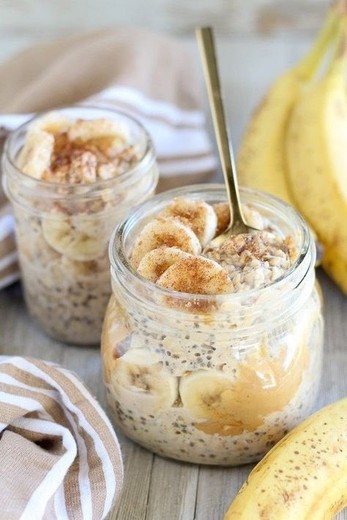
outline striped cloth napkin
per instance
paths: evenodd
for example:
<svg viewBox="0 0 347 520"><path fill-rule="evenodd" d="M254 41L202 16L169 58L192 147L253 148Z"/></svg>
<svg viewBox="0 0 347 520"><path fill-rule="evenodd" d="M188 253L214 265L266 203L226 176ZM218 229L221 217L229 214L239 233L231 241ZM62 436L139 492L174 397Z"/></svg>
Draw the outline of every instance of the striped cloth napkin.
<svg viewBox="0 0 347 520"><path fill-rule="evenodd" d="M122 486L123 470L120 448L112 427L104 412L79 379L71 372L55 364L27 358L0 356L0 520L95 520L104 519L113 506Z"/></svg>
<svg viewBox="0 0 347 520"><path fill-rule="evenodd" d="M77 103L86 103L104 107L117 108L139 119L152 136L157 153L160 175L158 191L164 190L182 185L208 181L215 175L216 163L205 127L205 123L200 94L200 83L196 75L197 62L183 43L172 38L140 29L119 28L117 29L72 36L48 43L39 44L27 49L0 66L0 139L35 113ZM4 208L3 198L0 192L0 288L6 286L19 276L12 232L13 225L9 216L8 206Z"/></svg>

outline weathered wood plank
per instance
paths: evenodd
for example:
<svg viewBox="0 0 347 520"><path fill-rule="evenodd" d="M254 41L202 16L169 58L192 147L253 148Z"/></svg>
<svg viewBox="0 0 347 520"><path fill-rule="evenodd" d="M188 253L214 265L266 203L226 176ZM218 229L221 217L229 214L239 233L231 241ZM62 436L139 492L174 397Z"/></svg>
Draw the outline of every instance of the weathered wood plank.
<svg viewBox="0 0 347 520"><path fill-rule="evenodd" d="M23 302L22 293L19 284L16 284L0 292L0 354L13 355L23 355L45 359L60 363L63 357L63 353L66 347L59 343L47 337L30 318Z"/></svg>
<svg viewBox="0 0 347 520"><path fill-rule="evenodd" d="M166 460L160 457L155 457L152 472L146 520L162 520L166 519L185 520L194 520L195 516L196 495L199 470L198 466Z"/></svg>
<svg viewBox="0 0 347 520"><path fill-rule="evenodd" d="M274 0L253 0L252 4L238 0L231 2L227 0L202 0L197 3L184 0L149 0L145 3L134 0L128 0L126 3L112 0L101 0L97 3L93 0L52 0L48 3L44 0L1 0L0 5L0 60L34 42L62 36L78 31L99 29L105 27L116 27L120 25L140 26L177 35L191 37L196 26L208 23L214 26L219 35L230 37L250 35L283 35L283 33L310 36L320 25L329 2L325 0L296 0L289 2Z"/></svg>
<svg viewBox="0 0 347 520"><path fill-rule="evenodd" d="M124 463L125 479L123 491L118 504L113 512L110 516L110 520L143 520L146 518L148 497L150 490L152 470L154 455L146 450L129 441L123 441L121 445L124 459Z"/></svg>
<svg viewBox="0 0 347 520"><path fill-rule="evenodd" d="M237 492L247 477L250 471L253 466L248 465L234 468L203 467L200 472L196 503L196 513L195 520L221 520Z"/></svg>
<svg viewBox="0 0 347 520"><path fill-rule="evenodd" d="M329 4L328 0L294 0L290 2L283 0L254 0L248 3L241 0L217 0L201 0L197 2L188 2L184 0L149 0L143 3L136 0L129 0L125 3L118 0L73 0L52 0L48 3L44 0L2 0L1 5L0 29L24 33L33 32L37 33L42 32L48 33L53 30L62 33L105 26L114 26L119 24L138 25L182 35L189 34L196 24L211 24L226 34L243 34L247 33L266 34L292 29L305 32L314 30L320 22Z"/></svg>

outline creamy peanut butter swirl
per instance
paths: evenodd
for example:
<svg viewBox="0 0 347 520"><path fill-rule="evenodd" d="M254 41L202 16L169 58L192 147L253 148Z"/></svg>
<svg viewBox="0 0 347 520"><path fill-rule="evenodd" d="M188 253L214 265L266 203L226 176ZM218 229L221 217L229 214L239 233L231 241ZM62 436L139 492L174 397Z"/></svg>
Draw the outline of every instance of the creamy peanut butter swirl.
<svg viewBox="0 0 347 520"><path fill-rule="evenodd" d="M309 361L309 354L306 344L301 344L287 367L284 361L286 350L280 350L278 358L272 359L265 345L236 368L237 372L233 380L222 373L218 374L206 371L193 373L186 379L182 379L180 389L182 400L194 417L201 420L194 423L196 428L208 434L213 434L217 433L222 436L237 435L245 431L253 431L262 426L267 416L273 413L282 411L289 403L298 390Z"/></svg>

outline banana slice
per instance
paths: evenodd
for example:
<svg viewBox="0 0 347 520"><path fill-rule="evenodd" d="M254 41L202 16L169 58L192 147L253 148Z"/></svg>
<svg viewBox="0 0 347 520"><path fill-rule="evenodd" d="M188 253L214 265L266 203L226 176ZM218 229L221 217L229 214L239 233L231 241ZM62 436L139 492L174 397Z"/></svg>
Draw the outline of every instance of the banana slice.
<svg viewBox="0 0 347 520"><path fill-rule="evenodd" d="M266 221L258 211L247 204L243 204L242 207L243 214L247 223L256 229L261 230L265 229L266 225Z"/></svg>
<svg viewBox="0 0 347 520"><path fill-rule="evenodd" d="M131 256L131 263L134 268L137 268L145 254L162 246L171 247L176 247L188 253L195 255L201 253L201 245L195 233L186 225L182 223L179 219L171 217L158 217L147 224L142 230L136 240Z"/></svg>
<svg viewBox="0 0 347 520"><path fill-rule="evenodd" d="M216 203L212 205L213 208L215 212L217 219L216 237L217 236L218 236L224 232L227 228L229 224L230 220L230 212L228 203L224 202L220 202L222 203Z"/></svg>
<svg viewBox="0 0 347 520"><path fill-rule="evenodd" d="M187 408L194 418L206 421L195 424L197 428L209 434L231 435L254 430L264 426L274 413L280 413L284 417L288 417L286 408L291 406L295 407L296 396L301 395L300 387L309 362L309 354L307 348L307 341L303 341L301 347L289 361L287 348L277 349L277 357L271 356L266 342L241 361L236 362L234 367L223 364L223 371L201 370L195 371L181 379L179 391L183 405Z"/></svg>
<svg viewBox="0 0 347 520"><path fill-rule="evenodd" d="M225 231L229 223L230 219L230 212L228 203L224 202L220 203L217 203L212 206L217 216L217 225L216 236L217 236ZM265 219L261 216L259 212L247 204L243 204L242 207L243 214L247 223L253 227L260 230L264 229L266 225Z"/></svg>
<svg viewBox="0 0 347 520"><path fill-rule="evenodd" d="M178 397L178 379L170 375L154 357L153 353L146 349L142 348L130 348L124 355L115 362L113 371L111 376L110 389L114 396L122 405L128 409L139 413L140 415L151 414L155 415L166 410L172 406Z"/></svg>
<svg viewBox="0 0 347 520"><path fill-rule="evenodd" d="M129 129L125 124L106 119L85 120L79 119L70 126L68 133L69 139L73 141L77 140L86 141L97 139L108 138L112 137L117 138L124 142L129 140L130 136L129 133Z"/></svg>
<svg viewBox="0 0 347 520"><path fill-rule="evenodd" d="M181 399L184 406L189 410L193 417L200 419L216 419L224 414L229 415L232 407L231 396L232 384L232 380L220 372L209 370L199 370L181 378L179 389Z"/></svg>
<svg viewBox="0 0 347 520"><path fill-rule="evenodd" d="M177 198L159 214L160 216L169 217L175 217L180 219L185 224L191 228L199 239L202 246L206 245L216 235L217 221L217 217L215 212L211 206L202 200L195 200L183 198Z"/></svg>
<svg viewBox="0 0 347 520"><path fill-rule="evenodd" d="M221 373L216 371L204 370L194 372L180 379L179 392L183 406L192 416L192 418L197 420L193 425L199 430L210 435L217 435L225 436L241 434L244 430L255 429L252 418L248 417L248 410L242 411L242 393L233 382L232 379Z"/></svg>
<svg viewBox="0 0 347 520"><path fill-rule="evenodd" d="M200 256L196 256L179 260L166 270L156 282L162 287L176 291L194 294L205 294L214 295L232 292L233 286L226 271L220 265L214 261Z"/></svg>
<svg viewBox="0 0 347 520"><path fill-rule="evenodd" d="M95 219L85 218L80 216L67 218L57 215L52 218L42 220L42 228L44 237L47 242L52 248L68 258L72 260L81 261L90 261L99 257L102 255L106 246L108 237L104 235L101 224L99 226Z"/></svg>
<svg viewBox="0 0 347 520"><path fill-rule="evenodd" d="M149 252L143 257L137 269L138 273L145 278L155 283L159 277L173 264L180 259L192 257L191 255L176 247L160 247Z"/></svg>
<svg viewBox="0 0 347 520"><path fill-rule="evenodd" d="M54 136L47 132L39 130L34 132L28 132L25 143L18 159L18 166L24 173L36 179L41 179L46 169L50 168L51 159L54 147Z"/></svg>
<svg viewBox="0 0 347 520"><path fill-rule="evenodd" d="M79 278L79 279L83 279L83 278L96 281L98 278L107 277L109 276L109 270L110 268L109 261L106 254L102 257L96 258L93 260L86 261L82 261L72 260L65 256L61 256L61 262L63 270L66 274L66 276L75 280Z"/></svg>
<svg viewBox="0 0 347 520"><path fill-rule="evenodd" d="M53 134L64 132L66 132L71 124L71 120L66 117L58 112L52 111L33 121L30 125L30 133L35 133L39 131L44 131Z"/></svg>

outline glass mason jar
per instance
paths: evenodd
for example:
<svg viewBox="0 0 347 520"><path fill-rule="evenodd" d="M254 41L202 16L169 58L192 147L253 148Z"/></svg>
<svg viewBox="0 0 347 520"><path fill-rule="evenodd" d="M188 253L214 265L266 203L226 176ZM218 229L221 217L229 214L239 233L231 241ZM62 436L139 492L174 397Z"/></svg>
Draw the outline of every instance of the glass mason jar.
<svg viewBox="0 0 347 520"><path fill-rule="evenodd" d="M266 287L217 296L185 294L164 289L143 278L132 269L127 259L139 230L175 197L183 196L212 203L226 201L225 189L218 185L197 185L169 191L153 198L139 207L115 229L109 248L113 291L106 314L101 341L105 384L110 411L116 425L126 436L159 455L196 463L223 465L235 465L257 461L287 432L308 415L315 400L319 384L321 368L323 326L320 297L315 282L315 247L306 224L295 210L279 200L263 193L242 189L242 200L268 218L283 234L294 238L299 255L292 267L280 278Z"/></svg>
<svg viewBox="0 0 347 520"><path fill-rule="evenodd" d="M18 155L24 143L29 125L35 120L29 121L11 134L5 146L3 158L3 179L5 192L12 203L16 222L16 237L25 299L30 313L49 335L61 341L76 344L94 344L100 341L101 327L111 290L107 249L109 239L116 223L122 219L129 210L153 194L158 180L158 172L154 150L150 137L140 123L118 111L84 106L63 108L57 112L71 119L107 119L123 123L129 128L131 144L135 144L139 150L140 160L135 166L116 177L106 180L99 180L90 184L61 184L35 179L23 173L16 165Z"/></svg>

